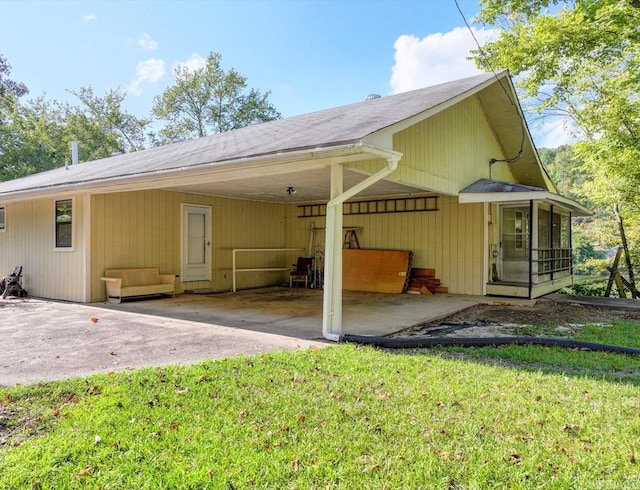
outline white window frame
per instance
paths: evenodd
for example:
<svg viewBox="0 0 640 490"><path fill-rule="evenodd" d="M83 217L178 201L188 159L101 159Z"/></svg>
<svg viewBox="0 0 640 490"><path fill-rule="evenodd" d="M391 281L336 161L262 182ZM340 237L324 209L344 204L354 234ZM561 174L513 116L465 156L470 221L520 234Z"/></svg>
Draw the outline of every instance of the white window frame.
<svg viewBox="0 0 640 490"><path fill-rule="evenodd" d="M75 201L75 197L66 197L64 198L60 198L54 199L53 204L53 239L54 251L67 252L74 252L75 234L75 230L74 232L76 218ZM57 247L57 228L56 224L57 212L57 203L63 201L71 201L71 247Z"/></svg>
<svg viewBox="0 0 640 490"><path fill-rule="evenodd" d="M0 220L0 233L6 232L7 216L7 207L4 205L0 205L0 210L2 210L2 220Z"/></svg>

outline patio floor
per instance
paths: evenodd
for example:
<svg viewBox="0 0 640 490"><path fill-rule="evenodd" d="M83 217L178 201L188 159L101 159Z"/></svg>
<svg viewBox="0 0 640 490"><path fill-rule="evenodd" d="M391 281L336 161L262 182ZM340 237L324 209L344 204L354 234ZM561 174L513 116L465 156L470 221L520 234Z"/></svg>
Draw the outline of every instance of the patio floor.
<svg viewBox="0 0 640 490"><path fill-rule="evenodd" d="M257 331L311 340L322 339L322 315L323 291L316 289L274 287L219 294L184 294L171 298L152 299L111 304L93 305L111 309ZM447 294L428 296L405 294L382 294L362 292L343 291L343 333L363 335L387 335L422 323L439 319L466 308L480 303L511 302L517 304L531 304L536 301Z"/></svg>

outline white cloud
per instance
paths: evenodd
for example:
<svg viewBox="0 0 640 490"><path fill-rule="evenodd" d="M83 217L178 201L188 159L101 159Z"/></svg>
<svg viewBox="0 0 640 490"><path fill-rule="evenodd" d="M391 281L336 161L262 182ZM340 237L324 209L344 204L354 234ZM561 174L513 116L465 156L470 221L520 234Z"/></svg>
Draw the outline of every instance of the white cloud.
<svg viewBox="0 0 640 490"><path fill-rule="evenodd" d="M194 52L187 60L174 63L172 67L172 72L179 68L185 67L190 73L198 69L203 68L206 66L207 59L204 57Z"/></svg>
<svg viewBox="0 0 640 490"><path fill-rule="evenodd" d="M95 14L91 13L86 15L83 17L83 23L88 23L92 21L97 20L97 16Z"/></svg>
<svg viewBox="0 0 640 490"><path fill-rule="evenodd" d="M468 60L471 50L477 48L475 41L467 28L457 27L446 33L437 33L428 35L421 39L413 35L402 35L395 41L395 64L392 69L390 84L393 93L403 92L474 75L481 72L475 65L473 61ZM492 30L472 28L475 36L481 45L497 36L497 32Z"/></svg>
<svg viewBox="0 0 640 490"><path fill-rule="evenodd" d="M142 38L138 40L138 44L144 49L150 51L152 51L158 48L159 44L158 42L154 40L146 33L145 32Z"/></svg>
<svg viewBox="0 0 640 490"><path fill-rule="evenodd" d="M139 61L136 70L135 77L128 88L128 92L132 93L135 95L141 95L142 91L141 85L145 83L155 83L161 79L165 72L165 62L161 59L151 58L147 60Z"/></svg>

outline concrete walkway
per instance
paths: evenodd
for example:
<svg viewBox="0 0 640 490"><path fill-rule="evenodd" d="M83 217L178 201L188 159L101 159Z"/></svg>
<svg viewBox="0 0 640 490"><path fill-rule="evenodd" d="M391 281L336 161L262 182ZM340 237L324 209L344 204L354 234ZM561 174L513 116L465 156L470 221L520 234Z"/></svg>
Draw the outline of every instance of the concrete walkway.
<svg viewBox="0 0 640 490"><path fill-rule="evenodd" d="M0 337L3 343L0 358L0 387L68 378L148 366L189 363L244 354L255 354L269 351L302 349L328 345L322 338L322 291L308 289L269 288L215 295L181 295L175 298L126 302L116 305L104 303L85 305L28 298L9 298L0 302ZM385 335L429 321L438 319L481 302L492 302L490 298L449 295L423 296L344 292L344 333L368 335Z"/></svg>
<svg viewBox="0 0 640 490"><path fill-rule="evenodd" d="M629 310L640 310L640 301L631 299L621 298L601 297L553 294L549 294L544 298L561 303L570 303L604 307Z"/></svg>

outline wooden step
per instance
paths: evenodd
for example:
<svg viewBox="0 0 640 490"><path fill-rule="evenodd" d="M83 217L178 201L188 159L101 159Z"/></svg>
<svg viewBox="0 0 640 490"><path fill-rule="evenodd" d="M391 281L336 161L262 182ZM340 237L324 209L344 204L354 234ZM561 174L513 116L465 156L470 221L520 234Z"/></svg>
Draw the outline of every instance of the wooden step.
<svg viewBox="0 0 640 490"><path fill-rule="evenodd" d="M438 293L448 293L448 288L442 285L440 279L435 277L436 269L426 268L412 268L406 291L406 292L411 294L432 295Z"/></svg>
<svg viewBox="0 0 640 490"><path fill-rule="evenodd" d="M423 268L412 268L411 271L411 277L435 277L435 269Z"/></svg>

